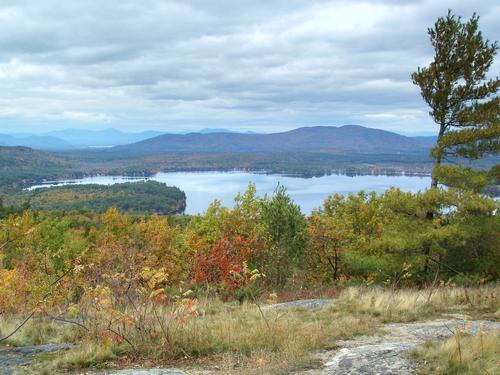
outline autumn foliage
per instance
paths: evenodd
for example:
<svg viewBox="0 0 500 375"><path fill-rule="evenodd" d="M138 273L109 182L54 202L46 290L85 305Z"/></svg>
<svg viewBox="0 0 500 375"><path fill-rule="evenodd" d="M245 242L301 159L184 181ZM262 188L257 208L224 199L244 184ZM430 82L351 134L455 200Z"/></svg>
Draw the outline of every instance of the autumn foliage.
<svg viewBox="0 0 500 375"><path fill-rule="evenodd" d="M141 352L152 342L161 343L163 350L175 351L175 332L187 329L199 314L197 300L200 296L211 295L227 300L234 298L256 300L261 294L294 292L316 287L379 283L393 285L426 285L441 279L445 282L476 283L498 280L500 225L498 214L499 202L471 192L435 189L415 194L393 189L380 195L363 193L330 196L321 207L306 218L280 186L273 196L257 197L254 186L250 185L247 191L237 197L233 208L223 207L217 200L201 215L182 220L154 215L130 216L112 208L102 214L52 213L26 211L8 216L0 221L0 313L5 314L34 314L52 319L62 319L73 322L88 336L103 342L111 341ZM426 215L429 211L435 212L431 221Z"/></svg>

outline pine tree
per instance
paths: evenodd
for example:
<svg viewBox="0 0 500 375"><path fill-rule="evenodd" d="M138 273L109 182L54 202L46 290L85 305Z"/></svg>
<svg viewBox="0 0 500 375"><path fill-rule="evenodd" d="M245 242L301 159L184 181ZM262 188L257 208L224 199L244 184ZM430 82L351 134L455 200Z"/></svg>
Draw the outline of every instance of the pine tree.
<svg viewBox="0 0 500 375"><path fill-rule="evenodd" d="M437 144L431 153L435 163L431 187L435 187L440 183L478 190L486 185L486 173L463 167L451 165L442 165L442 161L457 157L472 160L491 154L497 154L500 149L500 98L496 95L500 86L499 78L487 79L486 75L491 66L498 47L497 42L490 43L478 29L479 17L475 14L465 23L449 10L447 16L439 18L433 28L427 29L431 43L435 50L434 59L428 67L420 68L412 74L413 84L420 86L422 97L431 108L430 115L439 126Z"/></svg>

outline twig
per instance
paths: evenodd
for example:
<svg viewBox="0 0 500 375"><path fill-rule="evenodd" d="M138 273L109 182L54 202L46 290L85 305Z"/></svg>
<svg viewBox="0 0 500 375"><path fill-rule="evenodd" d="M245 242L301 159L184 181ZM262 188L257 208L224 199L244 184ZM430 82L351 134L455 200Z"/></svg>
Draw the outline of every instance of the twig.
<svg viewBox="0 0 500 375"><path fill-rule="evenodd" d="M2 338L0 338L0 342L4 341L11 337L21 329L32 317L35 314L36 310L33 310L23 321L20 325L15 328L11 333L6 336Z"/></svg>
<svg viewBox="0 0 500 375"><path fill-rule="evenodd" d="M0 342L2 342L13 336L16 333L31 319L36 312L37 311L37 307L35 307L28 316L24 319L22 323L14 329L11 333L4 337L0 338ZM69 269L48 286L49 291L43 296L43 298L35 305L37 306L46 300L52 293L50 289L60 281L71 271L72 271L73 267Z"/></svg>
<svg viewBox="0 0 500 375"><path fill-rule="evenodd" d="M78 321L69 320L57 317L49 317L51 320L58 321L65 323L73 324L78 326L88 332L90 329L81 323L77 322Z"/></svg>
<svg viewBox="0 0 500 375"><path fill-rule="evenodd" d="M108 325L107 330L113 333L118 336L125 341L131 346L135 353L137 350L135 346L124 336L109 326Z"/></svg>
<svg viewBox="0 0 500 375"><path fill-rule="evenodd" d="M1 245L0 246L0 250L2 249L9 244L20 239L29 234L34 230L32 227L31 229L24 233L13 238L8 240Z"/></svg>
<svg viewBox="0 0 500 375"><path fill-rule="evenodd" d="M436 272L434 281L431 286L428 297L427 298L427 304L429 303L433 293L435 287L437 283L439 277L440 265L439 263Z"/></svg>
<svg viewBox="0 0 500 375"><path fill-rule="evenodd" d="M428 254L427 259L428 259L438 264L457 274L461 274L462 273L458 271L445 264L434 259L430 256Z"/></svg>

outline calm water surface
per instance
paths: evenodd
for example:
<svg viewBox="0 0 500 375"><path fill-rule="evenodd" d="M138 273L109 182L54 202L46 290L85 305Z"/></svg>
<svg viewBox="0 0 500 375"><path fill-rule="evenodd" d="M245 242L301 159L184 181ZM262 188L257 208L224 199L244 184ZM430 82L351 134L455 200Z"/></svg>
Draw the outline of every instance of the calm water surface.
<svg viewBox="0 0 500 375"><path fill-rule="evenodd" d="M238 192L244 192L250 182L254 182L259 195L271 194L279 183L285 186L289 194L300 206L304 213L310 213L314 208L319 207L328 195L336 192L344 194L361 190L381 192L390 187L397 187L405 191L417 192L428 187L430 183L430 177L404 176L377 176L369 175L361 176L333 175L309 178L259 174L244 172L176 172L172 173L159 173L149 178L133 178L121 176L106 176L88 177L83 179L58 181L47 184L34 186L29 189L45 186L57 186L69 184L100 184L107 185L124 182L144 180L154 180L178 187L186 193L187 197L186 214L201 214L213 200L217 199L221 201L223 205L232 206L234 198Z"/></svg>

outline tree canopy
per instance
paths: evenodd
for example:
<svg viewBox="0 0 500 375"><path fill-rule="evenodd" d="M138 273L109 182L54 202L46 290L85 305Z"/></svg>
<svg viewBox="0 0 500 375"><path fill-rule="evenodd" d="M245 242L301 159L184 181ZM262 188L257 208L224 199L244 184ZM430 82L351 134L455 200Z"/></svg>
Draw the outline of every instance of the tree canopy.
<svg viewBox="0 0 500 375"><path fill-rule="evenodd" d="M499 46L496 41L492 43L484 38L479 28L479 17L474 14L466 23L449 11L446 17L440 17L432 28L427 31L435 53L433 61L426 67L420 68L412 74L413 83L420 87L423 99L430 107L430 115L439 127L437 146L431 151L435 162L435 167L433 172L432 187L436 187L439 182L449 185L480 190L486 185L488 175L483 172L477 172L470 168L448 165L442 165L442 161L451 158L477 159L487 155L496 154L500 151L500 98L496 95L500 86L499 77L487 79L487 75Z"/></svg>

